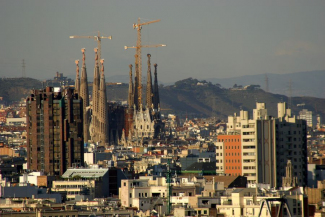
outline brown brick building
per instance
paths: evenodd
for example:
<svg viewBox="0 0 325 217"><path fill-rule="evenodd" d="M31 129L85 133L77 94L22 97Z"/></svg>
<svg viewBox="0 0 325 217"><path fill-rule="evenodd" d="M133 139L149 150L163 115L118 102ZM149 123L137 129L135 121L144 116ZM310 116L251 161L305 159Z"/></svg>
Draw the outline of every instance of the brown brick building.
<svg viewBox="0 0 325 217"><path fill-rule="evenodd" d="M83 142L83 124L82 126L83 114L82 99L76 94L75 94L73 89L69 88L61 92L60 88L47 87L45 90L34 90L32 94L27 98L26 106L27 116L27 152L28 158L27 163L29 170L42 171L49 175L62 175L68 167L75 166L82 166L84 162L83 157L84 149Z"/></svg>

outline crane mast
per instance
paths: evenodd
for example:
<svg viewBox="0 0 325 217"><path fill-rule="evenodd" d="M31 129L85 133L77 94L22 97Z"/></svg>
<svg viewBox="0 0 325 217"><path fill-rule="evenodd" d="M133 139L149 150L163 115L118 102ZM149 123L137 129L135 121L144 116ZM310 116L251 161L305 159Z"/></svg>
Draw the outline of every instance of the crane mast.
<svg viewBox="0 0 325 217"><path fill-rule="evenodd" d="M134 48L136 49L137 60L138 66L138 71L135 72L139 75L137 75L138 89L138 103L139 109L142 104L142 63L141 48L144 47L162 47L167 46L162 44L154 45L142 45L141 42L141 30L143 25L147 25L153 23L160 22L160 19L143 23L140 23L140 18L138 18L138 23L134 24L133 25L133 29L137 29L137 42L135 47L134 46L132 47L125 46L124 48L126 49L130 48Z"/></svg>
<svg viewBox="0 0 325 217"><path fill-rule="evenodd" d="M70 36L70 38L93 38L96 42L97 40L98 56L98 65L100 64L101 54L101 39L107 39L111 40L112 38L112 36L104 37L106 36L100 36L100 32L98 30L98 35L96 36L80 36L74 35L76 36Z"/></svg>

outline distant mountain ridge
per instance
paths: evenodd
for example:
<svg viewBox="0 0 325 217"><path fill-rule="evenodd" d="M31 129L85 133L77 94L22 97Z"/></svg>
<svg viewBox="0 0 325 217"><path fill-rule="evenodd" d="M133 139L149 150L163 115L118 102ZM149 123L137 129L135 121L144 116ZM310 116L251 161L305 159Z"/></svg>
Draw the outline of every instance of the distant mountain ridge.
<svg viewBox="0 0 325 217"><path fill-rule="evenodd" d="M269 92L277 94L282 94L288 96L309 96L321 98L325 98L325 87L324 83L325 77L325 70L319 70L321 71L298 72L294 73L282 74L271 74L247 75L238 77L228 78L220 78L222 79L215 78L205 79L213 83L218 83L227 88L231 87L235 84L244 86L252 84L256 84L260 85L263 90L266 90L266 84L265 80L267 75L268 80ZM290 79L291 81L291 95L290 92Z"/></svg>
<svg viewBox="0 0 325 217"><path fill-rule="evenodd" d="M256 106L256 102L265 102L269 115L277 117L277 102L287 102L288 106L292 109L293 114L297 115L301 109L305 108L313 112L313 116L319 114L324 121L325 117L325 99L312 97L288 97L282 94L275 94L266 92L257 85L253 85L249 88L225 88L218 84L214 84L210 81L202 81L192 78L188 78L176 82L172 85L166 86L160 85L159 90L161 102L160 107L163 114L172 113L184 118L186 116L190 118L199 117L209 117L213 116L220 119L226 119L228 115L232 115L239 112L241 109L251 112ZM36 79L26 78L9 78L5 79L0 79L0 97L9 104L13 101L19 100L26 97L31 93L31 89L38 89L42 87L42 83ZM128 89L128 84L124 83L119 85L107 85L107 97L109 101L127 101ZM297 105L306 104L302 107ZM238 85L243 84L238 81ZM143 99L146 99L144 94ZM145 86L142 88L145 90Z"/></svg>
<svg viewBox="0 0 325 217"><path fill-rule="evenodd" d="M263 90L266 90L266 84L265 79L267 74L269 86L269 92L277 94L282 94L288 96L309 96L321 98L325 98L325 87L324 83L325 77L325 70L321 70L319 71L315 71L299 72L283 74L272 74L272 73L253 75L247 75L228 78L212 78L204 79L210 82L219 84L223 87L228 88L233 87L235 84L244 86L253 84L260 85ZM108 82L114 82L129 83L129 75L125 74L123 75L113 75L109 76L106 80ZM165 82L158 81L159 84L169 85L173 85L175 83ZM88 81L92 82L93 79L91 73L88 77ZM75 79L75 75L68 75L69 78ZM291 95L290 92L290 79L291 81ZM202 78L195 78L200 80ZM159 74L158 77L159 80Z"/></svg>

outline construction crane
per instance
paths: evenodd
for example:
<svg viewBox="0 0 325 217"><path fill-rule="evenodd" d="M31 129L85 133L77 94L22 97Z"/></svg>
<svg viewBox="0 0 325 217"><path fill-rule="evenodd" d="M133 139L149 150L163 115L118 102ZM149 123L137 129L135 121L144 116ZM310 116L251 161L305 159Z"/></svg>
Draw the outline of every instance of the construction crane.
<svg viewBox="0 0 325 217"><path fill-rule="evenodd" d="M100 36L100 32L98 30L98 35L96 36L70 36L70 38L94 38L95 41L97 41L98 51L98 65L100 65L101 55L101 39L107 39L111 40L112 38L112 36L104 37L106 36Z"/></svg>
<svg viewBox="0 0 325 217"><path fill-rule="evenodd" d="M142 105L142 80L141 82L142 74L142 65L141 48L144 47L163 47L167 46L163 44L151 45L142 45L141 42L141 30L143 25L148 25L152 23L160 22L160 19L143 23L142 24L139 17L138 19L138 23L134 23L133 25L133 29L137 29L137 42L136 46L129 47L127 46L123 47L126 49L131 48L135 48L136 50L138 66L138 73L139 73L137 77L139 86L138 87L139 91L138 92L138 104L139 106Z"/></svg>

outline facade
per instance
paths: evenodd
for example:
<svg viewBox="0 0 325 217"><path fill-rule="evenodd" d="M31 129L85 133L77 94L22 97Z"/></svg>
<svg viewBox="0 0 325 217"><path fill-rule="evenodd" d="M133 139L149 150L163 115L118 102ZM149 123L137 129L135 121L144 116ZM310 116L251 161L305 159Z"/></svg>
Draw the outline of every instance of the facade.
<svg viewBox="0 0 325 217"><path fill-rule="evenodd" d="M92 113L90 127L90 132L91 140L95 143L99 143L104 146L108 145L109 138L108 133L109 126L108 113L107 101L106 84L105 80L104 71L103 60L101 60L101 74L100 71L100 67L98 61L98 57L97 48L95 48L95 61L94 76L92 96Z"/></svg>
<svg viewBox="0 0 325 217"><path fill-rule="evenodd" d="M240 111L240 116L236 115L228 117L227 130L227 135L218 135L218 141L216 144L216 159L220 161L216 163L217 168L216 172L220 174L232 174L233 169L240 165L229 165L230 162L240 160L241 164L241 175L246 176L249 184L262 183L271 185L271 187L282 187L284 183L286 186L290 183L300 186L307 186L307 160L306 121L297 119L291 115L291 110L286 108L286 103L278 103L278 117L274 117L268 116L267 110L264 103L256 103L256 109L253 110L253 119L250 119L247 111ZM229 139L237 141L240 137L240 151L235 149L225 149L225 146L232 148L236 147L238 150L238 145L229 144ZM282 179L287 176L286 169L289 161L292 168L291 172L287 179ZM237 158L231 159L235 154L241 153ZM228 171L226 168L228 164ZM223 163L220 162L222 159Z"/></svg>
<svg viewBox="0 0 325 217"><path fill-rule="evenodd" d="M242 175L242 166L241 151L242 153L241 146L241 135L218 135L218 141L223 145L218 145L221 150L223 150L223 157L217 158L217 165L220 162L224 161L224 168L223 173L235 176ZM219 170L221 168L217 168L217 173Z"/></svg>
<svg viewBox="0 0 325 217"><path fill-rule="evenodd" d="M126 132L129 140L137 141L133 144L139 145L139 140L142 140L142 138L149 138L149 139L161 137L164 129L164 125L161 120L160 113L160 106L158 86L157 71L157 64L154 64L155 69L154 76L154 84L152 85L150 54L148 54L148 68L147 75L146 96L146 100L145 107L142 103L142 96L138 96L138 91L141 87L140 88L141 83L139 79L139 71L137 62L136 60L135 67L135 73L134 82L133 84L132 71L132 65L130 65L130 74L129 72L130 79L128 97L128 104L129 104L126 121L126 126L130 130ZM132 114L132 109L133 111L133 117Z"/></svg>
<svg viewBox="0 0 325 217"><path fill-rule="evenodd" d="M299 119L306 120L308 128L309 127L313 127L312 112L313 111L309 111L306 109L304 109L300 111L299 114Z"/></svg>
<svg viewBox="0 0 325 217"><path fill-rule="evenodd" d="M82 111L82 101L77 94L75 94L73 89L68 88L63 91L59 88L54 88L48 87L43 90L34 90L32 94L27 98L26 106L27 116L27 166L29 170L42 171L49 175L62 175L68 167L75 166L82 166L84 162L83 157L84 150L83 147L83 128L82 124L83 118Z"/></svg>
<svg viewBox="0 0 325 217"><path fill-rule="evenodd" d="M76 178L84 180L95 180L95 186L96 186L95 190L93 194L96 197L108 197L116 195L120 194L119 193L119 188L121 185L121 180L126 179L126 177L123 172L119 169L115 168L111 168L103 169L104 168L96 169L82 169L84 168L79 169L75 168L76 169L68 169L62 176L62 178L69 179L76 179ZM93 186L91 182L88 182L88 184L84 184L86 187ZM61 185L65 185L63 184L58 184ZM76 184L72 184L70 185L74 185Z"/></svg>
<svg viewBox="0 0 325 217"><path fill-rule="evenodd" d="M168 195L167 189L166 178L157 178L156 180L152 180L148 179L128 180L123 180L121 186L119 190L119 197L121 201L121 205L125 207L136 207L140 209L146 210L154 207L151 205L152 200L156 200L160 198L167 198L167 193Z"/></svg>
<svg viewBox="0 0 325 217"><path fill-rule="evenodd" d="M283 216L289 216L289 212L293 216L308 216L308 200L306 196L302 193L300 189L296 189L291 191L287 191L279 192L275 194L263 195L256 194L256 189L252 188L248 188L244 189L237 189L232 192L228 195L220 197L221 203L217 205L218 214L223 214L223 216L262 216L274 216L277 214L280 207L280 202L278 202L285 194L285 200L287 205L289 209L287 209L283 205L281 212ZM267 205L265 200L267 199L279 200ZM261 206L263 201L264 201L262 208Z"/></svg>

